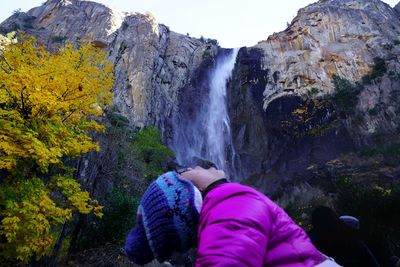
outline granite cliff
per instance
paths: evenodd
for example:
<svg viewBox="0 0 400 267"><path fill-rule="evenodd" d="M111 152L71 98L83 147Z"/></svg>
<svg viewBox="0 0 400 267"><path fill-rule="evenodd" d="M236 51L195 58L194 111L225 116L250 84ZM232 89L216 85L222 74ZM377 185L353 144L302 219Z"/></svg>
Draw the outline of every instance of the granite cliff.
<svg viewBox="0 0 400 267"><path fill-rule="evenodd" d="M270 193L277 193L283 185L307 178L309 165L324 163L346 152L351 151L371 142L373 136L379 133L385 136L398 136L399 118L397 93L399 89L400 22L399 7L392 8L379 0L321 0L300 10L286 30L276 33L254 46L240 49L232 78L228 85L228 102L239 173L248 182ZM48 0L44 4L25 13L17 12L0 25L2 32L20 29L36 36L52 49L64 43L89 36L95 45L104 48L115 67L116 82L114 89L116 110L127 117L133 126L154 125L162 129L164 141L171 145L173 141L175 119L183 114L188 121L194 116L208 91L209 74L218 56L227 53L215 40L194 38L171 31L167 26L157 23L153 16L115 11L98 3L74 0ZM365 84L357 99L356 118L339 114L332 102L320 101L331 97L336 93L331 77L337 74L354 84L373 71L376 58L383 59L388 71L373 81Z"/></svg>
<svg viewBox="0 0 400 267"><path fill-rule="evenodd" d="M207 58L217 54L216 40L200 40L170 31L167 26L156 23L152 16L135 13L119 12L100 4L93 2L73 0L49 0L39 7L32 9L26 13L18 12L1 24L2 31L7 32L11 30L21 29L40 38L50 47L56 47L65 42L70 42L82 38L92 38L94 44L107 50L110 61L114 63L116 79L114 90L115 94L114 102L117 109L129 118L132 124L140 127L151 124L164 128L164 122L171 117L171 113L176 105L179 92L186 86L190 86L193 74Z"/></svg>
<svg viewBox="0 0 400 267"><path fill-rule="evenodd" d="M227 84L227 104L231 127L232 147L227 152L234 161L228 163L230 169L235 169L240 182L249 184L274 197L292 193L294 188L306 188L305 193L313 186L322 187L341 176L354 177L361 184L369 184L372 180L378 184L386 183L390 189L399 184L400 172L400 46L400 3L393 8L378 0L321 0L302 9L284 31L274 34L252 47L243 47L239 50L231 78ZM171 31L167 26L160 24L149 14L120 12L94 2L74 0L50 0L26 12L17 12L0 24L0 33L22 30L37 37L52 51L66 43L89 37L94 45L104 49L115 68L114 105L111 116L106 114L103 119L109 125L118 125L104 135L96 136L102 147L100 153L91 153L77 160L77 177L88 192L107 206L105 195L118 186L130 188L130 195L141 195L149 182L135 170L135 157L130 150L132 134L137 127L153 125L161 129L164 142L173 148L180 141L177 132L187 134L198 128L192 128L191 123L197 119L209 99L211 73L215 70L218 60L229 55L230 49L221 48L216 40L194 38ZM53 255L61 251L64 238L68 238L68 248L79 252L85 232L94 221L82 215L62 231ZM77 254L74 264L82 260L82 266L113 266L122 259L124 266L130 266L117 245L105 262L104 252L99 258L96 250L91 251L93 257ZM360 151L369 152L368 157L361 158ZM324 188L325 193L331 192L332 186Z"/></svg>
<svg viewBox="0 0 400 267"><path fill-rule="evenodd" d="M400 87L398 79L400 45L399 47L400 21L397 11L381 1L347 0L342 1L324 0L310 5L300 10L295 18L285 31L273 34L253 47L240 49L230 88L230 104L232 129L243 177L250 177L248 182L271 193L284 184L289 185L310 175L309 167L315 164L322 164L343 154L373 143L377 136L391 136L392 140L398 140L399 115L397 94ZM336 92L332 79L335 74L362 87L355 103L355 113L351 116L343 116L332 101L325 101L333 98ZM388 72L372 82L368 80L377 60L381 58Z"/></svg>

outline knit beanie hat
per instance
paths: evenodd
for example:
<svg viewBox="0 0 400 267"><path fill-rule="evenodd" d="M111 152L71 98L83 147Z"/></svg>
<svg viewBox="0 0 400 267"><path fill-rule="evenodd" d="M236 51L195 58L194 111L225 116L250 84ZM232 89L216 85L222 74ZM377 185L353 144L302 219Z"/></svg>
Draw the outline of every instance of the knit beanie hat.
<svg viewBox="0 0 400 267"><path fill-rule="evenodd" d="M182 178L175 172L169 172L160 176L148 187L141 200L138 208L136 224L134 228L128 234L125 245L125 251L129 259L140 265L146 264L156 258L159 262L163 262L169 258L175 252L184 252L196 245L197 230L202 200L200 191L189 181Z"/></svg>

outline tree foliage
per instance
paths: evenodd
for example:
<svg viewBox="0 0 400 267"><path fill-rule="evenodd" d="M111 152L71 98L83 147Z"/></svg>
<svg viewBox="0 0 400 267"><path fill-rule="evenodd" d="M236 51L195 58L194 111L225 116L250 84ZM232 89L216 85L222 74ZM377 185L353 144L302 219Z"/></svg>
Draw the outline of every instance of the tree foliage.
<svg viewBox="0 0 400 267"><path fill-rule="evenodd" d="M342 116L354 115L355 109L358 102L358 96L360 92L360 89L352 85L348 80L337 75L334 75L332 81L334 85L335 89L335 94L333 98L335 103L336 107Z"/></svg>
<svg viewBox="0 0 400 267"><path fill-rule="evenodd" d="M83 44L76 50L72 44L68 44L56 54L52 54L44 49L34 38L25 36L23 41L5 48L0 59L0 168L10 170L16 167L18 161L26 159L33 160L45 172L50 164L59 163L62 156L76 156L98 148L87 134L91 130L99 130L103 128L90 116L103 114L102 108L110 101L111 93L107 89L111 88L113 83L112 74L112 66L104 60L104 53L100 53L89 44Z"/></svg>
<svg viewBox="0 0 400 267"><path fill-rule="evenodd" d="M104 135L105 139L102 148L102 152L96 159L98 164L102 166L101 171L96 175L97 187L107 191L98 192L99 198L104 206L102 212L104 216L100 219L92 215L82 218L84 222L76 235L68 245L71 252L76 252L96 248L105 247L111 244L120 246L125 240L126 234L135 222L137 208L140 198L152 180L169 169L168 163L171 159L173 152L161 142L161 134L159 130L153 127L138 129L129 125L129 120L118 112L110 110L106 112L109 124Z"/></svg>
<svg viewBox="0 0 400 267"><path fill-rule="evenodd" d="M400 252L400 231L398 224L400 217L400 208L399 204L400 198L400 186L396 184L387 185L383 186L372 183L367 185L356 182L354 177L341 177L337 186L338 194L336 206L342 214L350 214L359 218L362 223L362 227L363 231L369 239L373 240L395 255Z"/></svg>
<svg viewBox="0 0 400 267"><path fill-rule="evenodd" d="M21 34L19 42L6 44L0 52L0 213L1 257L8 259L17 259L26 263L33 255L37 258L50 253L54 241L56 226L62 224L71 219L74 212L86 214L93 212L101 217L101 208L96 201L91 199L88 192L82 190L78 182L71 178L71 170L63 166L62 157L75 157L92 150L99 150L98 144L94 143L89 135L90 131L100 131L104 128L96 121L94 117L101 115L105 106L111 103L111 88L114 82L112 65L105 59L105 53L93 47L87 40L75 45L67 44L56 53L50 53L35 38Z"/></svg>
<svg viewBox="0 0 400 267"><path fill-rule="evenodd" d="M374 65L370 73L362 77L362 80L363 84L367 85L370 84L376 79L383 76L387 71L387 68L386 63L384 59L379 57L375 57L374 60Z"/></svg>
<svg viewBox="0 0 400 267"><path fill-rule="evenodd" d="M137 154L142 162L144 162L144 176L149 179L153 179L159 175L165 170L168 160L174 156L174 153L166 146L162 144L161 139L161 135L160 131L156 128L152 127L145 127L135 134L133 138L133 149Z"/></svg>
<svg viewBox="0 0 400 267"><path fill-rule="evenodd" d="M124 242L127 233L135 223L137 208L139 204L139 197L134 195L122 186L116 185L106 194L104 202L104 207L103 211L104 215L101 219L96 218L93 216L88 216L88 222L84 231L76 245L78 250L93 248L102 246L106 244L115 244L120 245Z"/></svg>

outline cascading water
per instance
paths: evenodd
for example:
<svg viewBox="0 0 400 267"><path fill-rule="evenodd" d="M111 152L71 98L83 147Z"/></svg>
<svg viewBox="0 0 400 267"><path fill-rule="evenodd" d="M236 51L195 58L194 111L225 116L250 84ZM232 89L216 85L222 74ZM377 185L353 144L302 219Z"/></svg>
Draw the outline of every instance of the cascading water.
<svg viewBox="0 0 400 267"><path fill-rule="evenodd" d="M206 157L216 164L220 168L224 170L228 169L229 162L233 163L234 157L234 150L232 144L231 132L229 116L227 108L227 90L226 88L228 79L230 79L236 60L238 49L233 49L230 56L223 58L218 62L215 70L211 77L210 91L209 96L209 104L208 109L206 112L207 129L206 134L206 140L208 149Z"/></svg>
<svg viewBox="0 0 400 267"><path fill-rule="evenodd" d="M184 115L180 114L174 124L174 134L173 147L175 151L178 162L183 165L193 165L195 157L208 160L216 164L218 168L222 169L229 174L233 179L234 175L234 160L235 154L232 142L230 122L227 107L227 83L231 76L239 49L233 49L227 54L220 55L217 60L215 67L210 74L209 81L209 90L208 95L200 102L202 103L195 114L193 114L188 118L189 114Z"/></svg>

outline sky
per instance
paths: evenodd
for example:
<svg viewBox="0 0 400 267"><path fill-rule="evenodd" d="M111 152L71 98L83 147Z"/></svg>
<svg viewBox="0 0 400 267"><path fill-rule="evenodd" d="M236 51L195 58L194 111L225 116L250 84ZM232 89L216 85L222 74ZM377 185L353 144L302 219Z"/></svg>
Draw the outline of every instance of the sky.
<svg viewBox="0 0 400 267"><path fill-rule="evenodd" d="M287 24L296 16L298 9L302 8L311 3L315 2L315 0L209 0L97 0L96 2L102 3L121 11L135 12L144 13L148 11L152 13L158 22L166 25L173 31L199 38L201 36L218 40L220 45L227 48L255 45L258 41L266 40L268 36L275 32L279 32L285 29ZM31 8L41 5L45 0L2 0L0 12L0 21L4 21L7 18L16 10L27 11ZM383 0L392 7L400 1L400 0Z"/></svg>

